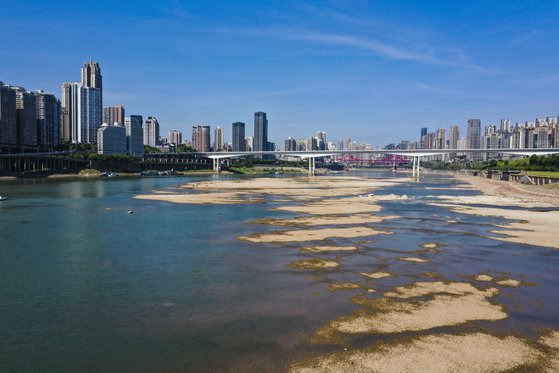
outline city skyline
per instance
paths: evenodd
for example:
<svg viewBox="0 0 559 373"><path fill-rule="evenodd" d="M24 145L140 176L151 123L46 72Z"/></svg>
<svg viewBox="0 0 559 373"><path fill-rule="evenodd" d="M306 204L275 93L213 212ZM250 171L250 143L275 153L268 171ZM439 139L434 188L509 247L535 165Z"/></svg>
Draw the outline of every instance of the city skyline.
<svg viewBox="0 0 559 373"><path fill-rule="evenodd" d="M553 30L558 14L557 4L528 2L483 6L477 2L447 6L443 3L427 4L406 3L395 8L386 2L346 6L342 3L326 3L319 9L311 4L289 2L278 4L248 2L241 7L217 7L210 4L108 4L104 5L59 3L44 5L8 1L3 8L6 21L5 47L1 53L0 68L3 82L57 94L61 81L75 81L75 67L92 58L103 66L103 106L124 105L128 111L155 114L161 123L163 134L174 128L185 132L197 122L226 128L226 138L230 138L230 122L251 123L251 113L260 110L269 114L271 122L269 140L281 144L288 136L298 136L302 126L308 136L322 129L332 138L357 138L376 145L399 141L398 134L420 127L440 128L459 123L463 131L469 118L479 118L486 124L495 124L505 117L515 122L556 115L559 95L554 89L559 75L554 64ZM69 42L86 34L92 37L92 43L66 51L55 35L67 30ZM22 40L20 29L45 23L46 19L52 20L48 26ZM91 24L85 26L76 22L75 13L91 15ZM101 19L119 9L119 22L99 23ZM249 51L257 46L262 52L256 56ZM398 37L391 35L395 27L401 32ZM30 58L30 51L42 58ZM149 50L151 59L142 58Z"/></svg>

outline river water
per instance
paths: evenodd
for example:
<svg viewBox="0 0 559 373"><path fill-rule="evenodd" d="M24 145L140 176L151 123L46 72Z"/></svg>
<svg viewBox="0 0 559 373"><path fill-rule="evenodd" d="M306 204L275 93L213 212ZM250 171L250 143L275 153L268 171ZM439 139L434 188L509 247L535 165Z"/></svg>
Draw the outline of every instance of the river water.
<svg viewBox="0 0 559 373"><path fill-rule="evenodd" d="M315 330L338 316L357 309L351 298L354 291L328 291L326 284L332 281L353 281L358 271L387 270L399 275L376 282L378 292L417 280L427 271L437 272L447 280L464 280L464 276L489 271L526 281L532 285L503 291L495 300L504 305L509 318L495 322L468 323L498 334L515 333L530 337L547 328L559 329L559 292L555 289L559 276L559 250L487 239L493 226L504 219L461 214L421 202L433 194L478 195L477 190L432 190L424 187L450 187L456 182L444 176L425 176L420 183L405 183L374 192L411 196L407 200L384 202L381 214L402 216L369 225L395 234L353 239L329 240L333 244L357 244L365 250L343 255L343 267L318 276L309 271L291 269L287 265L306 256L288 245L256 244L237 240L237 236L279 228L246 223L254 219L295 216L286 212L270 211L273 203L233 205L186 205L132 199L132 195L160 190L171 190L186 182L239 176L210 176L158 178L125 178L70 181L28 180L0 184L0 194L10 197L0 205L0 371L283 371L294 361L332 351L332 347L309 343ZM445 249L428 263L418 266L393 260L427 242L439 242ZM371 172L359 176L392 177L389 173ZM358 341L364 345L381 337L370 336ZM323 254L322 257L340 258L339 254Z"/></svg>

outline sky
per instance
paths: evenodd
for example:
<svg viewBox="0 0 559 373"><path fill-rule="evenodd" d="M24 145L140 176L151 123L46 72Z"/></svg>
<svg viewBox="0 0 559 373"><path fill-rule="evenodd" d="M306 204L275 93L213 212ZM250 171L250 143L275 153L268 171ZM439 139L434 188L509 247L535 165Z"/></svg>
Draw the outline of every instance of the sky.
<svg viewBox="0 0 559 373"><path fill-rule="evenodd" d="M418 139L421 126L431 130L456 124L464 128L469 118L481 118L482 126L499 123L502 118L509 118L513 124L559 114L559 1L474 0L462 1L433 0L325 1L282 0L202 1L57 1L1 0L0 82L23 86L28 90L43 89L60 96L61 82L79 81L81 64L91 59L100 63L103 76L104 106L123 104L127 114L155 116L160 123L162 137L171 129L180 129L188 139L193 125L202 124L225 127L226 140L231 141L231 123L241 121L247 124L247 136L252 135L254 112L263 111L268 115L270 140L282 145L287 136L299 138L314 136L318 130L326 131L329 142L345 137L375 145Z"/></svg>

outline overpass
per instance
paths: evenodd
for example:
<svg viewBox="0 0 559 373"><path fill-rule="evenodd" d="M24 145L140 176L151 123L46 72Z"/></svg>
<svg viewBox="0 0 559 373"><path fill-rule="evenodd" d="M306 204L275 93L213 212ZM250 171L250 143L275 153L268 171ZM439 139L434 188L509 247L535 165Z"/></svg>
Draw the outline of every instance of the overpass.
<svg viewBox="0 0 559 373"><path fill-rule="evenodd" d="M411 157L413 161L412 166L412 173L414 177L419 176L420 158L424 157L445 154L472 154L476 153L483 154L504 154L525 156L559 154L559 148L542 148L526 149L521 149L410 149L404 150L396 149L364 150L304 151L266 151L244 152L214 152L196 153L213 160L213 170L218 173L221 168L221 160L229 158L235 158L251 156L270 155L297 157L303 160L308 159L308 170L309 175L314 175L316 167L316 158L331 156L369 154L384 154Z"/></svg>

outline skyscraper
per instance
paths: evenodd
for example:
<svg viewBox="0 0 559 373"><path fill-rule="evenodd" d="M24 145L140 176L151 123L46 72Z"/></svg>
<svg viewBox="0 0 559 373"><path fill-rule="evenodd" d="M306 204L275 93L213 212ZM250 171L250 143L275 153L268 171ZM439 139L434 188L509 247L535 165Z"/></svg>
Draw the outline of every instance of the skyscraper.
<svg viewBox="0 0 559 373"><path fill-rule="evenodd" d="M143 141L144 145L147 145L153 147L159 145L159 139L160 129L159 124L156 118L150 116L144 121L143 126Z"/></svg>
<svg viewBox="0 0 559 373"><path fill-rule="evenodd" d="M253 151L266 151L268 142L268 123L266 113L262 112L256 112L254 115L254 132L253 147Z"/></svg>
<svg viewBox="0 0 559 373"><path fill-rule="evenodd" d="M344 144L343 139L339 138L341 139L338 139L338 150L344 150Z"/></svg>
<svg viewBox="0 0 559 373"><path fill-rule="evenodd" d="M124 125L125 117L125 108L121 105L115 105L117 106L103 108L103 123L108 123L106 124L112 125L116 123Z"/></svg>
<svg viewBox="0 0 559 373"><path fill-rule="evenodd" d="M102 123L102 99L101 97L102 93L100 88L87 87L81 86L78 90L78 132L72 140L73 142L94 144L97 143L97 132Z"/></svg>
<svg viewBox="0 0 559 373"><path fill-rule="evenodd" d="M62 83L61 101L62 111L61 136L61 140L64 142L72 141L74 136L73 134L77 132L78 114L78 98L79 83Z"/></svg>
<svg viewBox="0 0 559 373"><path fill-rule="evenodd" d="M291 137L287 137L289 138L285 140L285 151L296 151L297 149L297 140Z"/></svg>
<svg viewBox="0 0 559 373"><path fill-rule="evenodd" d="M469 149L481 149L480 143L481 139L481 123L480 119L468 119L467 136L467 144ZM477 161L481 160L481 154L475 153L468 153L467 156L468 160Z"/></svg>
<svg viewBox="0 0 559 373"><path fill-rule="evenodd" d="M16 99L16 92L7 86L0 82L0 144L12 145L16 145L17 141L17 122Z"/></svg>
<svg viewBox="0 0 559 373"><path fill-rule="evenodd" d="M452 149L457 149L458 147L458 141L460 137L459 132L459 127L458 125L454 125L450 127L449 138L449 148Z"/></svg>
<svg viewBox="0 0 559 373"><path fill-rule="evenodd" d="M182 132L178 130L171 130L168 134L168 141L176 146L182 144Z"/></svg>
<svg viewBox="0 0 559 373"><path fill-rule="evenodd" d="M82 86L87 87L97 88L102 90L102 79L101 70L98 63L90 61L83 64L81 71L82 79Z"/></svg>
<svg viewBox="0 0 559 373"><path fill-rule="evenodd" d="M245 123L240 122L236 122L232 124L232 150L235 151L241 151L241 152L246 150L245 143Z"/></svg>
<svg viewBox="0 0 559 373"><path fill-rule="evenodd" d="M61 102L53 95L40 90L35 92L36 102L37 132L37 141L40 146L52 147L60 144L61 136L60 130L61 128Z"/></svg>
<svg viewBox="0 0 559 373"><path fill-rule="evenodd" d="M220 151L224 149L224 142L225 144L224 136L224 132L223 128L219 127L216 127L214 135L215 144L214 149L214 151Z"/></svg>
<svg viewBox="0 0 559 373"><path fill-rule="evenodd" d="M143 130L142 126L143 122L143 119L141 115L131 115L125 118L126 140L126 149L128 154L134 156L141 156L144 154L143 141Z"/></svg>
<svg viewBox="0 0 559 373"><path fill-rule="evenodd" d="M199 152L210 152L210 126L202 125L193 126L192 133L192 141L194 149Z"/></svg>
<svg viewBox="0 0 559 373"><path fill-rule="evenodd" d="M34 94L25 90L23 87L12 87L16 94L16 109L17 143L19 145L33 146L38 144L37 139L37 113L36 98Z"/></svg>

